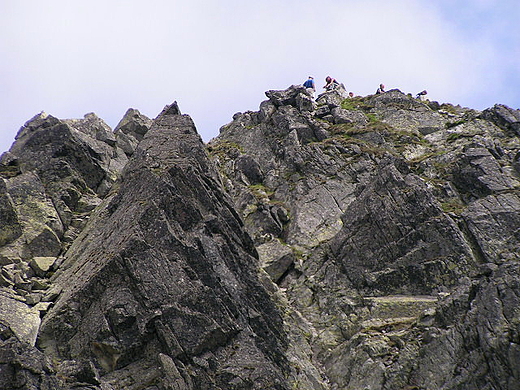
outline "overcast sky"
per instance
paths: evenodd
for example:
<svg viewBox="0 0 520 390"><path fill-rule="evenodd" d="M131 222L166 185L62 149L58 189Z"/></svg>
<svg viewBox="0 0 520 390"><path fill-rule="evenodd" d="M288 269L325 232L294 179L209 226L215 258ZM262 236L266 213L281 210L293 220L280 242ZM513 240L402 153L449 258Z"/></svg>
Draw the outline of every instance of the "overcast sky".
<svg viewBox="0 0 520 390"><path fill-rule="evenodd" d="M293 84L302 84L310 74L315 77L320 92L327 74L334 77L357 95L373 94L379 83L414 94L427 88L429 99L457 104L481 110L500 102L518 110L520 102L520 0L207 0L74 0L0 0L0 152L8 150L19 128L37 113L44 111L59 118L80 118L93 111L114 128L129 107L134 108L154 119L165 105L177 100L182 112L192 116L203 139L208 142L238 111L257 110L268 89L284 89Z"/></svg>

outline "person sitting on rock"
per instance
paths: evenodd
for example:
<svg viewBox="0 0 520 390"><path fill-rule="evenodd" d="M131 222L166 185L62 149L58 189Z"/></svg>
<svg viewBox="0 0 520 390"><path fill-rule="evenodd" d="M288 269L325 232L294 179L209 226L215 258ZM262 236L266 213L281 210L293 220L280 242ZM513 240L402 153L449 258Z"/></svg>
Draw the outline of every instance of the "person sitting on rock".
<svg viewBox="0 0 520 390"><path fill-rule="evenodd" d="M351 91L350 93L349 91L348 98L353 98L354 97L354 93Z"/></svg>
<svg viewBox="0 0 520 390"><path fill-rule="evenodd" d="M420 92L419 92L416 97L416 99L422 100L421 101L426 99L425 96L428 93L426 92L428 91L424 90Z"/></svg>
<svg viewBox="0 0 520 390"><path fill-rule="evenodd" d="M380 84L379 88L377 89L376 94L381 94L385 92L385 88L384 84Z"/></svg>
<svg viewBox="0 0 520 390"><path fill-rule="evenodd" d="M310 77L303 83L303 85L312 96L314 97L314 93L316 89L314 80L312 76L308 76Z"/></svg>
<svg viewBox="0 0 520 390"><path fill-rule="evenodd" d="M327 76L325 80L326 81L326 85L323 88L327 91L331 91L335 89L339 84L335 79L329 76Z"/></svg>

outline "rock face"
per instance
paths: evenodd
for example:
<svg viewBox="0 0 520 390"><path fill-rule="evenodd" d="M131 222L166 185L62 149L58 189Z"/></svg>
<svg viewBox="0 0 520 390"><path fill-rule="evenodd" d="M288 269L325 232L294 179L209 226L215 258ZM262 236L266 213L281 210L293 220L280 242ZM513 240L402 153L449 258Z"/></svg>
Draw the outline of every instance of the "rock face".
<svg viewBox="0 0 520 390"><path fill-rule="evenodd" d="M190 118L179 114L176 105L165 109L146 134L123 173L118 193L105 199L105 205L82 233L81 241L71 247L54 284L64 291L44 320L40 333L39 346L50 356L62 361L87 360L94 354L99 369L92 372L93 384L100 375L115 388L125 388L125 383L134 388L145 388L151 382L162 388L207 388L211 386L242 388L283 388L283 350L286 343L279 313L257 278L253 244L241 228L241 222L227 197L222 193L216 172L210 164L201 141Z"/></svg>
<svg viewBox="0 0 520 390"><path fill-rule="evenodd" d="M519 111L499 104L482 112L413 98L397 90L360 98L347 98L342 86L313 100L304 87L293 86L283 91L268 91L257 112L238 113L207 146L202 143L189 116L182 115L176 103L166 107L154 121L131 108L113 131L93 113L80 120L60 120L42 113L23 125L11 150L2 156L0 166L0 389L180 389L430 389L519 389L520 377L520 162Z"/></svg>
<svg viewBox="0 0 520 390"><path fill-rule="evenodd" d="M0 277L2 308L0 315L0 340L2 353L0 359L0 388L13 389L52 389L65 388L59 379L49 357L35 347L42 316L46 314L61 290L49 280L67 257L66 251L86 225L93 211L107 195L128 160L111 130L103 121L93 114L87 114L83 120L63 120L41 113L30 120L21 128L10 151L2 155L0 167L0 220L0 263L2 267Z"/></svg>
<svg viewBox="0 0 520 390"><path fill-rule="evenodd" d="M312 352L312 360L330 389L519 389L519 313L517 308L520 212L518 156L520 142L516 129L519 111L498 105L483 112L417 100L394 89L386 94L343 100L336 92L319 96L316 111L302 110L295 100L281 99L282 93L267 93L269 100L261 104L259 111L238 115L208 147L257 247L263 266L285 293L291 310L286 310L286 326L303 329ZM300 321L291 312L298 311Z"/></svg>

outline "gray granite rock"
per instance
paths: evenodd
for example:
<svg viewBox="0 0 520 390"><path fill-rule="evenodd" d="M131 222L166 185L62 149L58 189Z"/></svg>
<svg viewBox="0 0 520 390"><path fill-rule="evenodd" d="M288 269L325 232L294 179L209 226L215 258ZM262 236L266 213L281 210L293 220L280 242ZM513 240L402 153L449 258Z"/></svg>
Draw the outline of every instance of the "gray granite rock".
<svg viewBox="0 0 520 390"><path fill-rule="evenodd" d="M284 350L286 342L279 313L257 278L257 261L249 238L242 229L241 221L220 186L217 174L207 157L201 140L190 117L180 114L175 104L166 108L155 120L125 169L120 190L106 202L98 216L90 220L82 240L74 243L66 255L66 259L54 282L63 292L44 318L38 346L57 361L93 361L102 382L122 381L128 365L144 367L160 361L163 369L168 371L166 377L157 371L155 380L180 386L193 382L193 388L205 388L215 383L224 388L231 380L244 388L284 388ZM136 368L132 379L143 387L151 380L149 373Z"/></svg>
<svg viewBox="0 0 520 390"><path fill-rule="evenodd" d="M0 312L1 326L6 328L21 342L33 346L35 345L40 325L40 319L39 312L31 308L24 303L7 294L5 294L0 291Z"/></svg>
<svg viewBox="0 0 520 390"><path fill-rule="evenodd" d="M0 388L113 390L120 389L335 389L487 389L516 390L520 381L518 250L520 225L518 110L499 105L482 112L448 104L418 100L397 90L346 100L343 88L320 95L315 103L307 91L295 85L284 91L268 91L258 111L239 112L205 148L189 116L182 115L176 103L166 107L153 122L131 108L113 133L94 113L77 120L60 120L41 113L23 126L11 151L2 155L0 165Z"/></svg>

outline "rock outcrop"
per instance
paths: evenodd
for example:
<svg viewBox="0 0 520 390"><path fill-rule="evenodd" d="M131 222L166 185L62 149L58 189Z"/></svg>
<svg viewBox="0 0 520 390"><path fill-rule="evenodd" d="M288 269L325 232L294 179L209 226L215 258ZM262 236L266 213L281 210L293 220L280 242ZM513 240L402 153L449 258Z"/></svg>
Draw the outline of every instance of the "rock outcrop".
<svg viewBox="0 0 520 390"><path fill-rule="evenodd" d="M430 102L422 102L395 90L379 95L342 100L336 92L320 95L315 111L303 110L295 100L278 98L281 94L270 93L258 112L247 112L237 116L208 147L259 251L263 267L286 294L289 304L286 321L288 328L306 326L306 337L316 366L332 389L448 389L519 388L519 320L516 302L519 294L517 273L520 218L518 154L520 143L516 129L519 111L498 105L483 112ZM294 310L302 317L294 322Z"/></svg>
<svg viewBox="0 0 520 390"><path fill-rule="evenodd" d="M520 160L520 111L500 105L481 111L416 99L397 90L365 97L347 98L343 86L312 99L305 87L293 86L283 91L268 91L257 112L238 113L207 146L203 144L190 117L181 113L176 103L166 107L154 121L131 108L113 131L93 113L77 120L63 120L41 113L20 128L11 150L0 157L0 388L21 389L161 390L166 389L388 389L520 389Z"/></svg>
<svg viewBox="0 0 520 390"><path fill-rule="evenodd" d="M99 376L114 387L145 388L151 382L162 388L198 389L213 386L239 388L283 388L283 351L286 343L280 316L257 276L253 246L230 202L221 190L217 174L207 158L203 145L190 118L180 114L175 105L165 109L146 134L123 173L117 194L109 196L69 251L54 284L63 291L55 306L44 318L39 337L39 346L50 356L68 366L69 361L87 361L94 355L99 369L92 368L92 384L100 384Z"/></svg>

